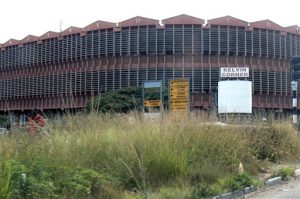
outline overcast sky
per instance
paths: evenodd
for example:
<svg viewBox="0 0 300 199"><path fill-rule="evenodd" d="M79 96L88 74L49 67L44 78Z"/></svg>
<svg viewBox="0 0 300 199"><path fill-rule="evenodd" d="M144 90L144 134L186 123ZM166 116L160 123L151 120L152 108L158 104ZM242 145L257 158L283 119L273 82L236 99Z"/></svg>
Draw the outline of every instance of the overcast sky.
<svg viewBox="0 0 300 199"><path fill-rule="evenodd" d="M63 21L62 30L72 26L83 27L95 21L100 20L114 22L118 22L136 16L142 16L160 20L181 14L186 14L201 18L206 20L227 15L233 16L249 22L261 20L265 19L269 19L282 26L300 25L300 0L285 0L281 1L277 0L213 0L147 0L80 0L0 0L0 43L4 43L11 38L17 39L21 39L30 34L39 36L50 30L55 31L60 31L60 21Z"/></svg>

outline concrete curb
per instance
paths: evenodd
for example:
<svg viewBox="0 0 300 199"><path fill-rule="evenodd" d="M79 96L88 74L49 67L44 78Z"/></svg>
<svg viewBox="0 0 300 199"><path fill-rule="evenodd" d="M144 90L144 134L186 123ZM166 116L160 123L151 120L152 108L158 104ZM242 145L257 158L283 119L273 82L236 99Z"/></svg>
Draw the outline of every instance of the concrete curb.
<svg viewBox="0 0 300 199"><path fill-rule="evenodd" d="M231 199L243 196L246 194L256 191L256 187L252 186L251 187L247 187L242 190L235 191L233 192L225 193L221 195L214 197L212 198L215 199Z"/></svg>
<svg viewBox="0 0 300 199"><path fill-rule="evenodd" d="M298 170L295 170L294 175L295 177L299 177L300 175L300 169L296 169Z"/></svg>
<svg viewBox="0 0 300 199"><path fill-rule="evenodd" d="M249 187L247 187L244 189L244 193L247 194L248 194L257 190L257 188L253 186Z"/></svg>
<svg viewBox="0 0 300 199"><path fill-rule="evenodd" d="M241 197L252 192L256 191L257 189L256 187L252 186L250 187L245 188L242 190L240 190L232 192L225 193L221 195L213 197L213 199L233 199L239 197ZM263 183L267 186L272 186L279 183L283 182L282 177L278 176L278 177L271 178L264 182L266 183ZM294 171L294 175L295 177L299 177L300 175L300 169L298 169Z"/></svg>
<svg viewBox="0 0 300 199"><path fill-rule="evenodd" d="M276 177L268 179L265 183L265 185L270 186L274 185L275 184L279 183L283 181L281 177Z"/></svg>

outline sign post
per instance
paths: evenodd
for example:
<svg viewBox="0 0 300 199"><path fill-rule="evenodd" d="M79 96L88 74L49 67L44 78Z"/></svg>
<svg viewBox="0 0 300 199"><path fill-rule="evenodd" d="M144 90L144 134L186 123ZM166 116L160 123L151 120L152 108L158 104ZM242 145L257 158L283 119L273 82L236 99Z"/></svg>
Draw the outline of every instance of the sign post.
<svg viewBox="0 0 300 199"><path fill-rule="evenodd" d="M297 104L298 98L297 100L298 94L297 92L298 88L298 81L300 78L300 56L296 56L292 58L291 63L291 72L292 72L291 76L292 82L291 80L292 96L292 106L293 104L292 110L293 116L293 123L299 131L298 122L298 107L297 109L298 102Z"/></svg>
<svg viewBox="0 0 300 199"><path fill-rule="evenodd" d="M293 123L296 127L298 122L297 117L297 85L298 87L297 83L299 82L295 81L291 81L292 93L292 97L293 97L292 101L293 109L292 108L293 112Z"/></svg>
<svg viewBox="0 0 300 199"><path fill-rule="evenodd" d="M252 113L252 82L248 80L250 76L250 71L248 66L237 66L233 67L220 67L220 80L218 83L218 95L217 100L218 113L221 120L222 118L226 121L228 116L234 116L240 118L250 116Z"/></svg>
<svg viewBox="0 0 300 199"><path fill-rule="evenodd" d="M189 112L190 108L189 89L189 80L187 79L173 79L172 81L171 79L169 83L170 87L169 97L170 101L170 109L171 111L182 112Z"/></svg>
<svg viewBox="0 0 300 199"><path fill-rule="evenodd" d="M143 111L144 113L155 112L161 112L163 107L162 106L162 81L145 81L143 84L143 90L142 94L143 100Z"/></svg>

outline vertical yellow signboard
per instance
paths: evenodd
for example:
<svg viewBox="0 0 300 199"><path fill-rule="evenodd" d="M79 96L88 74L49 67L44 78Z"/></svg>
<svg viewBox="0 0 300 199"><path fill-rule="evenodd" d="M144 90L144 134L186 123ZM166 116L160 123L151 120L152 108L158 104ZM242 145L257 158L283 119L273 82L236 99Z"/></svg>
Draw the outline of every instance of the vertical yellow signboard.
<svg viewBox="0 0 300 199"><path fill-rule="evenodd" d="M170 109L171 111L188 112L189 110L189 80L187 79L173 79L175 80L170 80Z"/></svg>

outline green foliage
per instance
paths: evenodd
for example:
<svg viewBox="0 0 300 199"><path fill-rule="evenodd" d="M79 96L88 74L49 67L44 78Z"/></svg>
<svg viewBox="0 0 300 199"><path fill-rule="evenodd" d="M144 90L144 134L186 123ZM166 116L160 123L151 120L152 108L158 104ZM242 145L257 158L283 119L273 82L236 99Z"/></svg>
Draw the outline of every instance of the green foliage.
<svg viewBox="0 0 300 199"><path fill-rule="evenodd" d="M11 193L12 169L12 162L10 161L6 161L8 162L0 163L0 170L4 172L0 172L0 198L7 199L11 198L12 192Z"/></svg>
<svg viewBox="0 0 300 199"><path fill-rule="evenodd" d="M291 177L294 176L295 171L296 170L290 167L286 167L279 169L279 170L276 175L277 177L278 175L281 176L282 180L287 180Z"/></svg>
<svg viewBox="0 0 300 199"><path fill-rule="evenodd" d="M213 190L210 185L209 185L205 183L204 184L200 183L202 184L197 184L194 189L192 193L192 197L190 198L195 199L209 198L215 195L214 191Z"/></svg>
<svg viewBox="0 0 300 199"><path fill-rule="evenodd" d="M195 185L199 183L199 182L203 183L207 183L212 184L218 180L218 179L223 177L227 175L221 165L215 162L210 162L207 160L203 160L200 164L196 164L190 167L188 171L187 175L190 180L189 179L190 184Z"/></svg>
<svg viewBox="0 0 300 199"><path fill-rule="evenodd" d="M189 187L163 187L159 189L158 193L156 193L152 194L149 198L162 199L190 199L191 197L191 191Z"/></svg>
<svg viewBox="0 0 300 199"><path fill-rule="evenodd" d="M269 160L273 162L278 162L284 160L294 159L298 156L300 148L299 147L299 140L295 131L290 123L284 122L279 123L277 122L271 122L267 127L262 125L258 126L257 128L253 128L251 132L248 135L247 139L249 139L248 143L249 147L253 149L254 156L261 160Z"/></svg>
<svg viewBox="0 0 300 199"><path fill-rule="evenodd" d="M6 174L7 172L11 175L11 179L5 179L6 188L5 192L1 192L1 198L50 198L60 198L61 195L67 196L73 198L85 198L97 194L102 185L106 180L104 177L95 171L90 169L79 169L59 167L46 165L41 162L26 162L22 163L18 162L2 161L0 170L1 174ZM11 163L11 167L3 166Z"/></svg>
<svg viewBox="0 0 300 199"><path fill-rule="evenodd" d="M240 174L236 176L235 176L228 181L228 185L227 185L230 190L233 191L239 190L243 188L249 187L249 186L253 185L253 179L249 174L243 173L241 174Z"/></svg>
<svg viewBox="0 0 300 199"><path fill-rule="evenodd" d="M1 114L0 117L0 127L4 127L7 122L7 118L5 116Z"/></svg>
<svg viewBox="0 0 300 199"><path fill-rule="evenodd" d="M88 112L95 111L99 111L103 113L127 113L130 111L137 110L141 110L142 104L142 88L138 87L133 87L135 88L127 88L119 90L111 91L105 93L100 95L100 96L95 97L87 104L86 109Z"/></svg>
<svg viewBox="0 0 300 199"><path fill-rule="evenodd" d="M236 175L218 179L218 180L216 183L212 184L210 188L214 194L215 195L217 195L226 192L241 190L241 189L252 186L253 185L258 185L258 180L254 178L249 174L245 173L241 173L241 174Z"/></svg>
<svg viewBox="0 0 300 199"><path fill-rule="evenodd" d="M298 138L292 135L293 131L284 123L267 127L250 127L244 128L232 126L218 126L200 117L188 117L172 115L165 115L162 122L152 122L145 120L137 113L109 115L92 113L73 116L67 116L62 120L50 121L48 127L48 134L32 137L25 134L14 134L0 138L0 176L1 194L13 198L152 198L194 198L207 197L231 190L234 190L257 183L247 174L238 175L239 163L242 162L246 172L252 171L251 167L257 167L257 158L266 159L261 156L263 142L259 139L276 139L270 142L274 150L271 154L280 154L275 156L277 161L289 158L297 157L299 150ZM289 145L281 146L285 142L291 143ZM199 122L204 121L208 123Z"/></svg>

